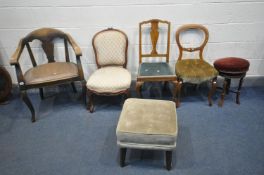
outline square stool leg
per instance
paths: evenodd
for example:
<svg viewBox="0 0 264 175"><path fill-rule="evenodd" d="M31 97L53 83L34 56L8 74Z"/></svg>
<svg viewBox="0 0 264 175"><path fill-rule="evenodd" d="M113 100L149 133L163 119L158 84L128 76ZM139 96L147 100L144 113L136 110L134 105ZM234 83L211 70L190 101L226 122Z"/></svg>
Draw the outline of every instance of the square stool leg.
<svg viewBox="0 0 264 175"><path fill-rule="evenodd" d="M127 149L125 148L120 148L120 166L123 167L125 166L125 161L126 153Z"/></svg>
<svg viewBox="0 0 264 175"><path fill-rule="evenodd" d="M167 170L171 170L172 166L172 151L166 151L166 168Z"/></svg>

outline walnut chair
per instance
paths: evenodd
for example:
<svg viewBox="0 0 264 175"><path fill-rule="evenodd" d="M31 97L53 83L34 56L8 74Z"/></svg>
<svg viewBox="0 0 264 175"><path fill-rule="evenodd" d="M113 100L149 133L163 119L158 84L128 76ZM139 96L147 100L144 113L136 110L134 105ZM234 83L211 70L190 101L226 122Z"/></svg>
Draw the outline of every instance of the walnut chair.
<svg viewBox="0 0 264 175"><path fill-rule="evenodd" d="M157 19L153 19L139 23L139 66L136 84L136 89L138 96L142 97L141 88L145 82L164 82L164 87L166 87L167 82L171 82L174 86L173 95L173 100L175 100L176 87L176 83L177 79L174 70L169 64L170 42L170 22L168 21ZM163 52L158 50L157 46L158 40L166 40ZM143 47L147 49L146 47L148 44L145 38L149 37L151 42L150 44L152 48L150 52L143 51ZM158 58L165 58L165 61L162 60L158 62L151 61Z"/></svg>
<svg viewBox="0 0 264 175"><path fill-rule="evenodd" d="M76 81L81 81L83 88L83 93L85 93L85 86L86 82L84 79L83 72L80 60L80 56L82 55L81 50L73 39L70 35L59 30L51 28L40 28L29 33L28 35L21 39L15 52L11 58L10 64L15 66L19 89L20 89L22 99L30 110L32 115L31 120L33 123L36 120L35 111L33 106L27 95L27 90L34 88L39 88L41 99L44 99L43 88L47 86L56 85L67 83L71 83L74 91L77 92L73 82ZM33 54L30 44L34 40L39 40L47 58L47 63L38 65ZM56 62L54 56L54 39L59 39L63 40L65 48L65 62ZM23 73L19 63L21 54L23 51L26 45L33 67L24 72ZM68 42L75 52L77 64L70 61L68 47Z"/></svg>
<svg viewBox="0 0 264 175"><path fill-rule="evenodd" d="M179 49L179 56L177 61L175 70L177 77L178 81L177 82L177 95L176 106L179 107L180 105L180 95L181 91L182 83L186 83L199 84L207 81L211 81L211 90L209 91L208 98L209 106L213 105L212 104L212 100L211 98L214 93L216 89L216 83L218 72L214 67L204 60L203 56L203 52L209 38L209 33L206 27L196 24L186 24L188 25L184 25L177 30L176 35L176 41L178 45ZM202 31L204 34L204 40L200 46L199 47L191 48L187 48L183 46L180 40L180 34L185 31L187 31L188 30L195 30ZM188 59L183 59L183 53L184 51L189 52L193 52L198 51L199 53L199 57L198 59L194 59L186 58Z"/></svg>
<svg viewBox="0 0 264 175"><path fill-rule="evenodd" d="M131 83L131 76L130 72L126 69L127 61L127 57L128 39L125 33L119 30L110 28L101 31L95 34L92 41L93 48L94 50L97 67L98 69L92 73L87 81L87 94L89 101L87 107L91 113L94 111L94 104L93 99L95 94L97 95L110 96L122 94L126 95L126 97L129 97L129 90Z"/></svg>

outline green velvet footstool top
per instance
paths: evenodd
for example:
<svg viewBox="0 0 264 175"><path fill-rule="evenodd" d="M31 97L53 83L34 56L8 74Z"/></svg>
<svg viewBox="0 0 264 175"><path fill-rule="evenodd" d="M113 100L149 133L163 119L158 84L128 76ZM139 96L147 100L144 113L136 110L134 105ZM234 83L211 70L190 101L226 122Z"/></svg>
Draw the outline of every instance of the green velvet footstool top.
<svg viewBox="0 0 264 175"><path fill-rule="evenodd" d="M161 100L143 99L130 98L125 101L119 120L116 131L117 139L117 145L121 148L147 149L156 150L163 150L168 151L168 158L166 152L166 159L171 159L171 151L176 148L176 142L178 131L176 107L174 102L170 101ZM171 162L168 163L167 170L171 166ZM122 167L122 160L121 162L120 162Z"/></svg>

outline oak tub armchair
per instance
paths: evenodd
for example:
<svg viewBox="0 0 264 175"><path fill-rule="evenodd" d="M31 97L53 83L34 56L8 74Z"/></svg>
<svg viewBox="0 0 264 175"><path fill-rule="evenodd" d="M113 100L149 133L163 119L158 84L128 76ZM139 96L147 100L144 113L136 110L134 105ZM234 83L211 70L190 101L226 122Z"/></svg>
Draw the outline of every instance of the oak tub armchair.
<svg viewBox="0 0 264 175"><path fill-rule="evenodd" d="M27 95L27 90L34 88L39 88L41 99L45 98L44 97L43 92L43 88L47 86L53 85L57 85L67 83L71 83L74 91L77 92L73 81L81 81L83 88L83 93L85 93L84 87L86 83L83 74L80 58L82 54L81 50L79 47L70 35L59 30L51 28L41 28L33 31L23 38L21 39L15 52L11 58L10 64L15 66L19 89L20 89L22 99L30 110L32 115L31 120L33 123L36 120L34 108L30 100ZM38 65L33 54L30 44L33 40L39 40L47 58L47 62L43 64ZM62 39L64 43L65 51L65 62L56 62L54 56L54 39ZM25 47L27 48L33 67L23 72L21 68L20 62L20 57ZM68 42L73 49L76 56L76 62L78 63L71 62L69 57Z"/></svg>

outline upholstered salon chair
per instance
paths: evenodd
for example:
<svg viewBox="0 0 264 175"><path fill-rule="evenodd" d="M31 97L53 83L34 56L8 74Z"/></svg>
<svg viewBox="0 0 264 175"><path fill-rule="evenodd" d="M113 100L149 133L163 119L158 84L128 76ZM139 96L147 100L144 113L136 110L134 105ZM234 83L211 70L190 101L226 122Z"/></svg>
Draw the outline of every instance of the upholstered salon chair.
<svg viewBox="0 0 264 175"><path fill-rule="evenodd" d="M32 115L31 120L35 123L35 111L33 106L27 95L26 90L34 88L39 88L41 98L44 99L43 88L51 85L57 85L67 83L71 83L74 91L77 92L73 82L76 81L81 81L83 86L83 93L85 93L85 85L86 83L84 79L83 72L80 60L80 56L82 55L81 50L73 39L70 35L59 30L50 28L42 28L33 31L26 36L20 40L19 44L15 52L11 58L10 64L15 66L17 76L18 84L21 94L23 100L30 110ZM33 54L30 44L33 40L37 40L41 42L41 46L44 52L47 59L46 63L38 65ZM55 39L59 39L64 42L65 52L65 61L56 62L55 60L54 51ZM22 71L21 66L19 62L21 60L20 57L25 47L26 47L33 66L24 72ZM76 56L76 63L70 61L68 46L68 42L73 50Z"/></svg>
<svg viewBox="0 0 264 175"><path fill-rule="evenodd" d="M145 82L165 82L165 88L167 82L171 82L174 86L173 93L173 100L175 100L176 84L176 76L174 70L174 66L170 65L169 61L170 45L170 22L168 21L157 19L153 19L139 23L139 66L136 85L136 89L139 96L142 97L141 88Z"/></svg>
<svg viewBox="0 0 264 175"><path fill-rule="evenodd" d="M183 83L199 84L207 81L211 81L211 89L209 92L208 96L208 100L210 107L212 104L212 100L211 98L216 88L216 83L218 72L214 67L204 60L203 56L203 52L209 38L209 33L206 27L196 24L186 24L188 25L184 25L177 30L176 35L176 41L178 45L179 49L179 56L177 61L175 70L177 77L178 81L177 82L177 95L176 106L179 107L180 105L180 96L182 84ZM193 30L203 32L204 34L204 39L200 46L192 48L193 47L184 47L180 39L180 35L184 32L189 31L189 30ZM183 58L183 52L199 52L199 58L197 59Z"/></svg>
<svg viewBox="0 0 264 175"><path fill-rule="evenodd" d="M129 95L129 90L131 82L131 76L130 72L126 69L127 61L127 57L128 39L125 33L119 30L110 28L99 32L95 34L92 41L96 62L98 69L92 73L87 81L87 95L89 99L87 109L92 113L94 110L94 104L93 99L95 94L98 95L111 96L115 95L124 94L127 98Z"/></svg>

